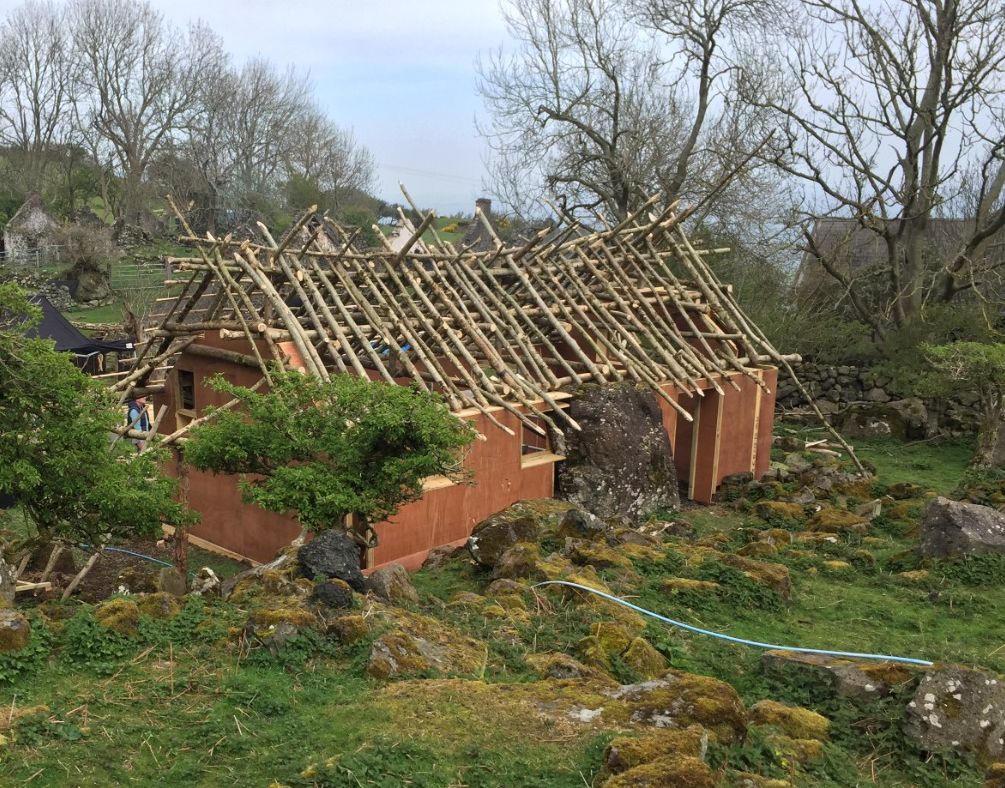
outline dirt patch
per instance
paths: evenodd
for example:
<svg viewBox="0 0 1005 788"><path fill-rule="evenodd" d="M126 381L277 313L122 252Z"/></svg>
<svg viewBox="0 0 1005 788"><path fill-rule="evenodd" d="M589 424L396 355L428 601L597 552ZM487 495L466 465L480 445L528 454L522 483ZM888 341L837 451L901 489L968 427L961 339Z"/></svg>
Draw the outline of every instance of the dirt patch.
<svg viewBox="0 0 1005 788"><path fill-rule="evenodd" d="M75 597L88 602L95 602L108 598L119 591L119 577L127 571L135 576L150 574L154 577L163 565L146 559L106 548L94 566L78 587ZM173 544L168 540L159 544L157 539L148 537L117 542L113 547L126 550L172 564L174 559ZM238 563L197 548L189 546L189 567L191 573L203 566L211 566L223 579L245 568ZM54 573L51 577L53 584L52 596L58 597L64 588L72 579L72 575ZM87 559L87 555L75 550L78 569ZM26 572L22 580L36 581L40 572Z"/></svg>

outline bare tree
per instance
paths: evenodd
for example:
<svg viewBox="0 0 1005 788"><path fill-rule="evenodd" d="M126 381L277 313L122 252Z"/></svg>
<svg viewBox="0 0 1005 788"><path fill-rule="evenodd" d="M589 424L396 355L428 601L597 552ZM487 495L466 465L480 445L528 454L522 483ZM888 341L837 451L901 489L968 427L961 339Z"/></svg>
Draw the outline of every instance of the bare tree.
<svg viewBox="0 0 1005 788"><path fill-rule="evenodd" d="M341 128L315 107L310 107L294 126L293 145L286 163L288 175L296 175L313 182L319 191L327 196L332 207L337 210L347 195L372 188L375 182L376 163L371 153L363 146L358 143L351 131Z"/></svg>
<svg viewBox="0 0 1005 788"><path fill-rule="evenodd" d="M188 135L179 149L201 175L203 199L199 207L207 213L207 225L214 228L222 211L245 211L262 196L276 194L285 166L296 144L295 127L310 109L308 79L291 68L281 72L265 59L254 59L238 70L227 68L201 86L198 111L193 115Z"/></svg>
<svg viewBox="0 0 1005 788"><path fill-rule="evenodd" d="M66 142L71 129L68 119L72 93L70 46L64 11L51 2L31 0L9 12L0 28L0 142L20 155L19 170L25 192L41 192L44 171L54 149Z"/></svg>
<svg viewBox="0 0 1005 788"><path fill-rule="evenodd" d="M840 257L840 250L823 246L807 228L808 252L839 285L860 318L883 337L891 326L902 327L919 319L927 302L948 302L961 293L979 286L988 269L1000 267L1003 255L988 256L989 242L1005 224L1003 205L1005 130L1003 63L1005 59L1005 4L1000 0L974 2L914 0L868 3L857 0L803 0L801 15L793 8L792 48L779 58L775 73L789 75L768 94L787 98L769 102L785 131L784 147L777 160L784 171L805 184L805 214L810 222L829 216L850 220L883 251L868 277ZM931 263L933 218L952 213L967 196L971 201L951 248L939 251ZM866 291L881 282L879 299Z"/></svg>
<svg viewBox="0 0 1005 788"><path fill-rule="evenodd" d="M493 175L498 196L515 209L541 195L555 199L568 211L599 209L616 218L623 217L651 193L660 190L669 199L699 200L715 189L722 201L730 191L720 188L726 175L736 175L730 189L763 185L768 172L749 157L767 134L765 110L741 99L737 89L742 73L754 64L757 48L745 45L769 15L775 0L655 0L619 3L608 0L512 0L505 10L509 31L519 47L514 55L499 52L479 64L480 90L492 119L482 130L494 148ZM733 202L750 205L750 198Z"/></svg>
<svg viewBox="0 0 1005 788"><path fill-rule="evenodd" d="M90 97L83 123L99 161L110 161L121 178L121 188L114 202L118 221L136 222L142 206L143 175L154 157L164 148L171 136L183 128L196 105L203 80L215 77L224 61L219 38L203 25L191 25L186 34L170 27L148 3L137 0L80 0L72 7L74 40L81 80Z"/></svg>

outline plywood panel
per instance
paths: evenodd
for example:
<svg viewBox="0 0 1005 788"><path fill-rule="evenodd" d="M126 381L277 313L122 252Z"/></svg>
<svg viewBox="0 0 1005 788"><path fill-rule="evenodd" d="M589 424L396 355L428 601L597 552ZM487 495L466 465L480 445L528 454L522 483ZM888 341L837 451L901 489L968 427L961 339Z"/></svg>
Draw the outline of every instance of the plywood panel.
<svg viewBox="0 0 1005 788"><path fill-rule="evenodd" d="M729 377L740 387L739 391L724 385L725 396L723 402L720 435L719 453L715 476L716 486L725 478L734 474L750 472L750 459L754 444L754 424L758 398L757 393L759 389L757 383L746 376L737 373Z"/></svg>
<svg viewBox="0 0 1005 788"><path fill-rule="evenodd" d="M720 442L720 428L725 397L714 391L707 391L700 404L692 432L692 464L690 482L690 498L700 503L709 503L714 495L718 480L716 474Z"/></svg>
<svg viewBox="0 0 1005 788"><path fill-rule="evenodd" d="M760 415L758 421L758 428L756 462L754 473L756 478L760 479L768 470L770 466L770 454L772 441L778 372L777 368L772 367L763 369L764 379L769 391L762 394L760 405Z"/></svg>

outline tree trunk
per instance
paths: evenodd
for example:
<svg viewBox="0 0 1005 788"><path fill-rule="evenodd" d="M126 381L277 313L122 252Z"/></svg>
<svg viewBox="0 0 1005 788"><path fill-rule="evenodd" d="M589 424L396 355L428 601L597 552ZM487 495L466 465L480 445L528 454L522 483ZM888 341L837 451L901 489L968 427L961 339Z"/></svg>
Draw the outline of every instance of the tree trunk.
<svg viewBox="0 0 1005 788"><path fill-rule="evenodd" d="M977 439L977 447L970 467L983 469L998 468L1005 468L1005 414L1000 407L986 405L982 410Z"/></svg>
<svg viewBox="0 0 1005 788"><path fill-rule="evenodd" d="M175 527L174 538L174 554L175 566L183 577L187 577L188 565L188 529L186 525L180 524ZM181 458L181 453L177 448L174 450L178 481L179 479L178 492L181 503L187 507L189 496L189 466Z"/></svg>

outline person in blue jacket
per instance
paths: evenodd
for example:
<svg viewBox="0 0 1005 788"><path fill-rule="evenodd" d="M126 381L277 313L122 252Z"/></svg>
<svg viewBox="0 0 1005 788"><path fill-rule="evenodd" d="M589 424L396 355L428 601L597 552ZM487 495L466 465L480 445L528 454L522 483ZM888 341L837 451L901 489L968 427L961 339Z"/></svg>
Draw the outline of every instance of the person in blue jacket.
<svg viewBox="0 0 1005 788"><path fill-rule="evenodd" d="M141 396L128 401L127 406L127 423L131 429L144 432L149 432L150 428L150 423L147 409L146 396ZM142 451L146 443L143 439L133 438L132 441L136 448L137 452Z"/></svg>

